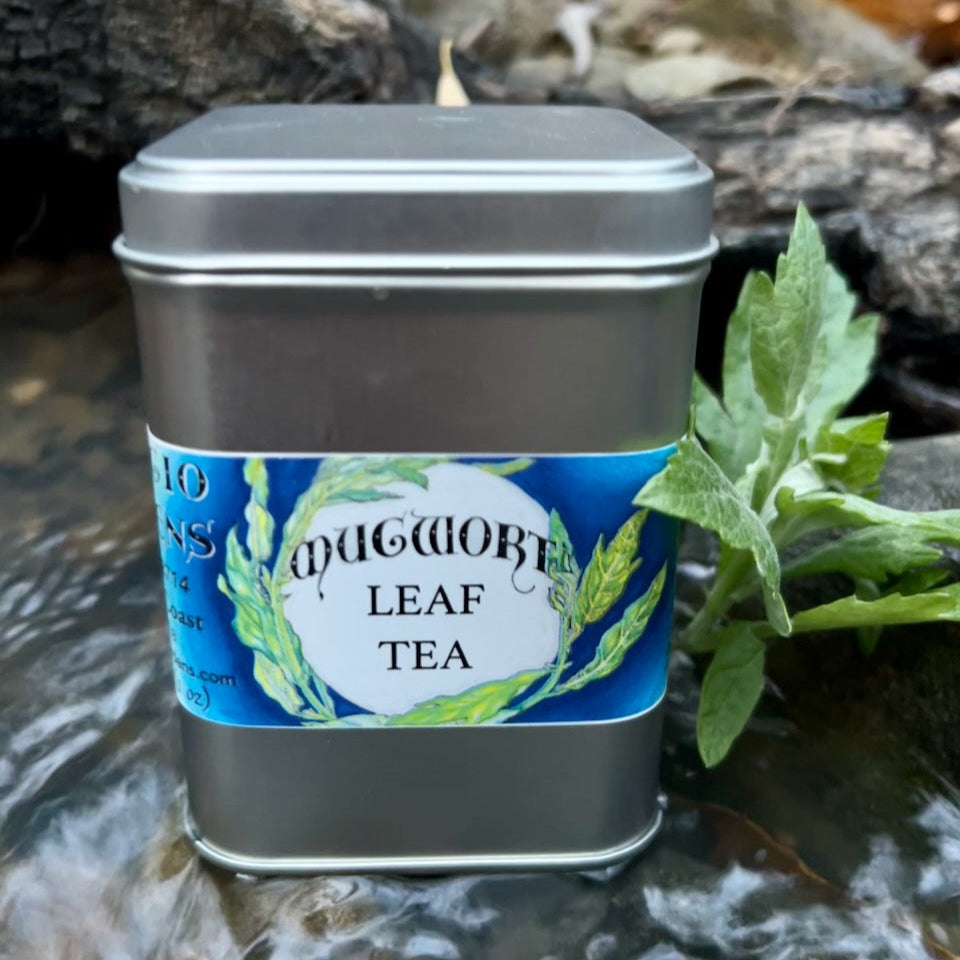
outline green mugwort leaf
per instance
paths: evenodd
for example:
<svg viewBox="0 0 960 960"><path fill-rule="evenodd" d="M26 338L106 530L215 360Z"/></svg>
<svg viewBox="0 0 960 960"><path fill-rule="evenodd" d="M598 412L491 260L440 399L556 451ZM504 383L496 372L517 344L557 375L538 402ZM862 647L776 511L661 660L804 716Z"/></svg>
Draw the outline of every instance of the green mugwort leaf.
<svg viewBox="0 0 960 960"><path fill-rule="evenodd" d="M946 581L950 579L952 575L949 567L939 566L921 567L907 571L897 581L895 590L887 591L908 595L925 592L941 585Z"/></svg>
<svg viewBox="0 0 960 960"><path fill-rule="evenodd" d="M941 550L931 544L927 532L921 529L891 525L863 527L840 538L818 545L784 566L783 576L804 576L828 573L842 573L854 579L868 579L881 583L917 567L924 567L941 559Z"/></svg>
<svg viewBox="0 0 960 960"><path fill-rule="evenodd" d="M700 755L706 767L714 767L723 760L735 740L743 730L762 694L764 678L764 644L755 635L749 624L735 622L725 630L719 639L719 644L704 677L697 719L697 742Z"/></svg>
<svg viewBox="0 0 960 960"><path fill-rule="evenodd" d="M641 637L660 600L666 577L666 565L660 570L644 594L628 607L619 621L602 635L594 658L557 690L558 694L580 689L610 674L619 667L629 650Z"/></svg>
<svg viewBox="0 0 960 960"><path fill-rule="evenodd" d="M814 363L814 370L809 383L806 407L806 435L814 436L835 418L860 391L869 378L876 352L879 317L875 315L866 315L851 321L857 298L851 293L843 276L831 265L826 266L824 304L824 319Z"/></svg>
<svg viewBox="0 0 960 960"><path fill-rule="evenodd" d="M952 583L927 592L905 595L896 593L886 595L874 600L866 600L854 595L797 613L794 617L794 631L798 633L877 626L901 625L937 621L960 621L960 583Z"/></svg>
<svg viewBox="0 0 960 960"><path fill-rule="evenodd" d="M711 455L729 479L735 483L741 479L747 466L756 460L760 453L765 415L765 408L754 386L750 352L751 329L771 315L773 308L773 286L769 276L759 272L752 272L745 278L737 304L728 324L722 368L723 406L699 377L694 380L694 393L696 428L706 443Z"/></svg>
<svg viewBox="0 0 960 960"><path fill-rule="evenodd" d="M859 649L862 655L868 657L874 653L884 629L878 625L872 625L855 628L855 633ZM875 600L882 596L883 592L877 582L871 579L856 578L854 594L862 600Z"/></svg>
<svg viewBox="0 0 960 960"><path fill-rule="evenodd" d="M784 487L776 495L776 507L780 516L790 521L795 539L816 531L846 527L863 527L873 525L888 525L911 529L924 533L929 541L949 545L960 545L960 509L912 512L893 508L855 494L830 491L811 492L798 496L792 488Z"/></svg>
<svg viewBox="0 0 960 960"><path fill-rule="evenodd" d="M620 528L609 545L605 546L603 536L599 537L590 561L584 569L576 597L575 619L578 624L590 624L601 620L622 596L631 577L643 562L637 555L641 531L650 511L642 510L634 513Z"/></svg>
<svg viewBox="0 0 960 960"><path fill-rule="evenodd" d="M546 669L519 673L503 680L479 684L459 694L436 697L418 704L407 713L389 718L389 725L457 725L482 723L492 719L533 684L547 674Z"/></svg>
<svg viewBox="0 0 960 960"><path fill-rule="evenodd" d="M722 461L731 459L730 454L737 441L737 429L733 420L724 408L720 400L699 374L695 372L692 389L692 399L696 431L719 464L727 471Z"/></svg>
<svg viewBox="0 0 960 960"><path fill-rule="evenodd" d="M817 227L802 204L798 209L787 252L779 258L769 311L761 321L751 325L750 352L754 384L769 413L783 418L793 414L808 382L824 317L824 302L826 255ZM770 299L769 289L765 296Z"/></svg>
<svg viewBox="0 0 960 960"><path fill-rule="evenodd" d="M888 418L888 414L877 415L837 420L829 427L824 427L817 436L811 458L818 472L830 487L857 493L868 491L876 487L891 446L885 439Z"/></svg>
<svg viewBox="0 0 960 960"><path fill-rule="evenodd" d="M765 525L730 481L710 458L695 439L688 436L679 440L677 452L670 457L663 471L651 478L636 497L634 503L680 519L688 520L716 533L727 546L752 553L760 577L767 616L776 632L786 636L790 630L790 622L780 590L780 564L775 546Z"/></svg>

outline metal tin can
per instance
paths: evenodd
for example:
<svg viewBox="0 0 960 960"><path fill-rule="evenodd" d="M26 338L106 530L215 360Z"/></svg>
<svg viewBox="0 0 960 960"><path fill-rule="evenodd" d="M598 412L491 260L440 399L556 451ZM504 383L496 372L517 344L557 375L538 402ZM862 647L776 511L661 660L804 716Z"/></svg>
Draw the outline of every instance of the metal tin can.
<svg viewBox="0 0 960 960"><path fill-rule="evenodd" d="M124 233L115 246L132 286L138 325L176 686L181 710L191 832L202 855L238 872L285 872L594 867L622 859L648 844L659 826L658 769L676 537L670 520L634 508L632 496L665 462L686 424L701 286L716 244L711 235L712 174L685 149L625 112L574 107L258 106L218 109L148 147L120 175Z"/></svg>

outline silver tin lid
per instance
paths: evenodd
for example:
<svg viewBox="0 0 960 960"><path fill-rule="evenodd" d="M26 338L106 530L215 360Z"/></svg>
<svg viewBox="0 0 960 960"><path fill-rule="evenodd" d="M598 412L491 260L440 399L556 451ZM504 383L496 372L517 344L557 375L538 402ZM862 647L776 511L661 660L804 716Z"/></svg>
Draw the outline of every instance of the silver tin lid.
<svg viewBox="0 0 960 960"><path fill-rule="evenodd" d="M716 245L711 236L713 174L685 148L625 111L586 107L479 106L457 109L422 106L272 105L221 108L195 120L141 151L119 176L124 234L115 245L121 259L147 268L196 271L375 270L657 270L691 267L711 257Z"/></svg>

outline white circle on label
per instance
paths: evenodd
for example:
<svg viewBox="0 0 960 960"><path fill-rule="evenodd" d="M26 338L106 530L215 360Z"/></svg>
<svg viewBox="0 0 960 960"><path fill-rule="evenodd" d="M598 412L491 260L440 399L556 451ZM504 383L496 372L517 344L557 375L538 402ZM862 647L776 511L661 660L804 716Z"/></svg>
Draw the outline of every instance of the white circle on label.
<svg viewBox="0 0 960 960"><path fill-rule="evenodd" d="M550 526L548 512L518 486L477 466L443 462L425 470L428 488L405 482L382 487L394 498L335 504L321 508L313 518L299 555L301 579L293 578L284 589L284 612L300 639L305 660L329 687L361 708L379 714L396 716L433 697L462 693L471 687L550 665L559 651L560 618L549 602L550 579L542 567ZM312 551L314 575L304 559Z"/></svg>

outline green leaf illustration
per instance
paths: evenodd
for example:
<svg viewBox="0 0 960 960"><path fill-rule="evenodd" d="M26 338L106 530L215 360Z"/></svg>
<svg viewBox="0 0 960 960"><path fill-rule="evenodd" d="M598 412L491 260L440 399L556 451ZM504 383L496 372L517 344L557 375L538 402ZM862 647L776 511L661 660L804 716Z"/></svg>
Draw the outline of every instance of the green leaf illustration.
<svg viewBox="0 0 960 960"><path fill-rule="evenodd" d="M259 650L254 650L254 676L263 690L289 713L296 715L302 711L305 705L294 683L292 683L282 668Z"/></svg>
<svg viewBox="0 0 960 960"><path fill-rule="evenodd" d="M569 535L563 522L557 511L553 510L550 515L549 544L547 558L546 571L553 583L549 595L549 601L552 607L564 617L572 620L580 569L574 554Z"/></svg>
<svg viewBox="0 0 960 960"><path fill-rule="evenodd" d="M599 537L592 556L583 573L577 593L574 620L577 625L591 624L601 620L622 596L630 578L643 562L637 555L641 531L649 513L648 509L634 513L621 527L609 545L605 547L603 535Z"/></svg>
<svg viewBox="0 0 960 960"><path fill-rule="evenodd" d="M741 733L760 698L763 686L764 644L756 638L748 624L738 623L730 626L720 637L718 648L704 677L697 720L697 738L699 751L705 765L711 767L719 763L726 755L735 739Z"/></svg>
<svg viewBox="0 0 960 960"><path fill-rule="evenodd" d="M556 692L560 694L579 689L607 676L619 667L630 648L642 636L662 594L666 576L666 564L660 570L645 593L625 610L622 618L602 635L594 658L581 670L559 687Z"/></svg>
<svg viewBox="0 0 960 960"><path fill-rule="evenodd" d="M268 561L273 551L274 520L266 508L268 496L268 482L265 463L261 458L251 458L246 461L244 468L244 478L251 489L251 495L245 510L245 518L248 524L247 548L252 558L260 564Z"/></svg>
<svg viewBox="0 0 960 960"><path fill-rule="evenodd" d="M420 703L407 713L389 718L389 725L431 725L448 724L453 725L482 723L490 720L535 682L547 675L546 669L519 673L503 680L479 684L459 694L437 697Z"/></svg>
<svg viewBox="0 0 960 960"><path fill-rule="evenodd" d="M312 483L297 500L289 517L284 525L282 542L274 569L274 579L282 586L291 580L290 561L294 550L303 540L317 512L326 505L353 501L371 501L394 498L397 494L380 488L399 482L409 482L426 489L429 482L423 470L445 459L436 457L373 458L369 457L327 457L319 466Z"/></svg>
<svg viewBox="0 0 960 960"><path fill-rule="evenodd" d="M490 474L503 477L511 475L525 470L535 463L535 460L531 458L518 458L500 463L485 463L479 464L479 468Z"/></svg>
<svg viewBox="0 0 960 960"><path fill-rule="evenodd" d="M331 693L304 657L300 640L284 612L284 587L290 580L290 559L319 510L334 503L381 500L399 496L387 487L395 483L429 484L425 470L443 458L421 457L388 458L332 457L321 463L309 488L298 499L284 527L272 569L266 566L272 554L276 526L268 507L268 478L265 461L253 457L245 463L244 477L251 491L246 508L247 538L241 545L236 526L227 534L224 573L218 579L218 586L234 605L233 626L238 639L254 653L254 677L267 695L305 723L357 726L457 724L499 722L560 691L554 689L567 664L570 647L587 623L599 621L618 601L641 560L636 556L647 511L638 511L621 528L608 546L601 539L583 579L565 525L556 510L551 513L546 570L552 582L548 601L560 613L561 631L558 658L545 668L478 685L458 695L431 698L401 716L358 714L338 718ZM641 635L662 591L665 570L661 570L645 596L628 608L620 622L603 635L594 661L564 688L577 689L612 672ZM529 467L533 460L520 459L492 465L492 472L504 476Z"/></svg>

